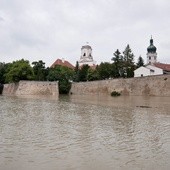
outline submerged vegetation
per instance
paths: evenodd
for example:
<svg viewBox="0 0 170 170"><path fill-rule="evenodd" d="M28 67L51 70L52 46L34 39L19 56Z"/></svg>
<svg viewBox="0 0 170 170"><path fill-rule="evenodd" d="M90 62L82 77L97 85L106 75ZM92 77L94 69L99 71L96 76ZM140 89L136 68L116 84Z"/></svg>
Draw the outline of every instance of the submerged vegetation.
<svg viewBox="0 0 170 170"><path fill-rule="evenodd" d="M0 94L2 94L3 88L3 84L0 84Z"/></svg>
<svg viewBox="0 0 170 170"><path fill-rule="evenodd" d="M114 97L120 96L122 94L116 91L112 91L114 92L111 92L111 96Z"/></svg>

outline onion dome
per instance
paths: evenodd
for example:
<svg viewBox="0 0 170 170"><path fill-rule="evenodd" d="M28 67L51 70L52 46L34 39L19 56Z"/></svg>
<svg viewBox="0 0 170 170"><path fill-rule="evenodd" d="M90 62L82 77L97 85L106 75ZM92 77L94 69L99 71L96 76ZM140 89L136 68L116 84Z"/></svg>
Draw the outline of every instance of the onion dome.
<svg viewBox="0 0 170 170"><path fill-rule="evenodd" d="M156 48L153 44L153 40L151 36L150 43L150 45L147 49L148 53L156 53Z"/></svg>

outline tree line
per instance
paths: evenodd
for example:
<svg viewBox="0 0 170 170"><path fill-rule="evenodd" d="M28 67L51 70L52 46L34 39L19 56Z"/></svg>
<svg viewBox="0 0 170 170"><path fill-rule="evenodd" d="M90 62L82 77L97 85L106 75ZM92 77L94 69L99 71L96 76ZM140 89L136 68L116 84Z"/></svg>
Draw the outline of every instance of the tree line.
<svg viewBox="0 0 170 170"><path fill-rule="evenodd" d="M121 53L118 49L114 52L113 57L111 60L114 62L111 63L107 62L103 62L95 67L96 68L93 68L87 65L79 66L78 62L77 62L74 70L64 66L61 66L57 65L53 68L45 67L45 63L41 60L32 62L31 65L28 60L21 59L21 60L14 61L11 63L4 63L0 62L0 84L10 83L14 82L15 83L20 81L21 80L25 80L48 81L59 81L59 93L63 94L67 94L69 91L71 87L71 83L72 81L77 82L88 81L101 80L113 78L122 78L120 77L126 78L133 77L134 75L134 70L139 67L145 64L141 56L138 59L138 61L136 65L134 62L134 55L129 45L128 44L122 54Z"/></svg>

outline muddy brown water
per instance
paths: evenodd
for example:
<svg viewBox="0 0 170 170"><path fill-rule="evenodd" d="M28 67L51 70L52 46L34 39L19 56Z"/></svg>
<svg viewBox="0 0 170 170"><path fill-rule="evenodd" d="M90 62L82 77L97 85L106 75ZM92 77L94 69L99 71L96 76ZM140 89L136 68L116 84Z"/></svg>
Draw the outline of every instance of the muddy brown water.
<svg viewBox="0 0 170 170"><path fill-rule="evenodd" d="M137 96L131 97L121 97L113 98L105 96L62 96L58 99L47 97L20 97L0 96L0 170L114 170L170 170L170 97L141 97Z"/></svg>

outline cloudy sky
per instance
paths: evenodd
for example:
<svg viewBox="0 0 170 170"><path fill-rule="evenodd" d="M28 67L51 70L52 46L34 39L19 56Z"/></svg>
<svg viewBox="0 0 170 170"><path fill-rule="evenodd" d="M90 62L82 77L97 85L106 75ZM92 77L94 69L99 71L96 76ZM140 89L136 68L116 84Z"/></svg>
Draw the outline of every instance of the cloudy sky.
<svg viewBox="0 0 170 170"><path fill-rule="evenodd" d="M149 41L152 34L154 40L154 44L157 48L158 58L160 62L170 63L170 0L110 0L0 0L0 62L10 62L24 58L31 62L34 61L43 60L48 67L58 58L64 58L75 65L76 61L80 59L81 49L82 46L89 42L93 49L93 59L99 63L102 61L111 61L114 52L117 48L122 52L125 48L127 44L129 44L136 58L136 61L140 54L146 61L146 49L149 45Z"/></svg>

